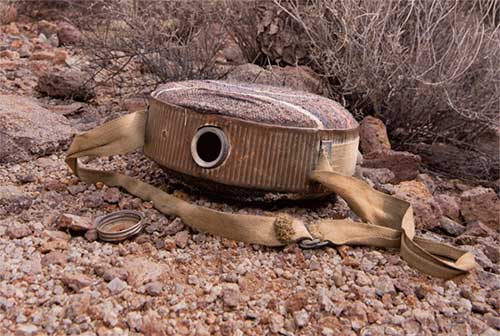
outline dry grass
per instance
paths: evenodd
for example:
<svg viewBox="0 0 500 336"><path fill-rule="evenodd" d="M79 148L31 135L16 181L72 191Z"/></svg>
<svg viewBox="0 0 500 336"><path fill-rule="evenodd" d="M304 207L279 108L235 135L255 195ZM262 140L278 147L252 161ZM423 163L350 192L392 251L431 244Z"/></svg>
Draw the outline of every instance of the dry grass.
<svg viewBox="0 0 500 336"><path fill-rule="evenodd" d="M216 57L222 47L224 33L220 26L224 21L222 13L211 3L198 3L194 6L188 2L168 1L164 2L136 0L125 2L98 1L101 9L98 14L94 14L92 21L82 20L79 24L85 30L86 50L90 58L91 70L95 77L101 81L111 81L115 86L139 89L150 89L163 82L191 79L216 78ZM127 70L140 68L140 75Z"/></svg>
<svg viewBox="0 0 500 336"><path fill-rule="evenodd" d="M474 142L488 129L500 126L499 112L500 100L500 59L499 2L495 0L456 1L452 0L397 0L389 1L353 0L337 1L333 0L289 1L274 0L275 5L300 24L300 29L307 39L304 43L309 51L310 60L315 68L329 79L333 95L346 100L350 109L363 115L371 114L383 118L389 130L402 147L412 147L420 143L446 142L467 150L475 151L479 157L489 156L491 169L483 170L482 176L468 176L476 178L498 178L498 158L481 152Z"/></svg>

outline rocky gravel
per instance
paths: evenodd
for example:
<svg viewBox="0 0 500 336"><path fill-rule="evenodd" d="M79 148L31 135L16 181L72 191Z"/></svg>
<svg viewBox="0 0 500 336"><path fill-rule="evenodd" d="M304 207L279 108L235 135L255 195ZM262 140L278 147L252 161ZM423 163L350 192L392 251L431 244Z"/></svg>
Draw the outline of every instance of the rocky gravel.
<svg viewBox="0 0 500 336"><path fill-rule="evenodd" d="M429 277L409 267L396 251L364 247L328 247L317 250L303 250L294 244L283 248L272 248L236 242L191 230L178 218L165 216L143 201L117 188L109 188L101 184L88 185L75 178L65 164L62 147L18 163L6 162L0 164L0 335L325 335L498 335L500 331L500 261L498 209L500 200L494 190L420 172L420 159L415 155L391 150L382 125L371 119L364 124L366 134L374 134L385 144L365 143L370 150L365 166L358 169L358 173L376 188L406 199L416 208L417 234L456 245L473 252L478 260L478 267L468 275L449 281ZM323 201L313 206L300 203L260 206L208 198L184 187L138 151L125 156L92 160L88 164L138 177L188 201L215 209L237 213L265 214L281 212L311 221L323 218L354 217L341 198L335 203ZM35 96L36 74L27 72L31 63L47 65L55 60L29 60L39 39L36 29L51 36L58 35L59 43L70 44L72 38L82 38L73 30L60 33L65 26L45 22L37 25L8 22L0 33L0 94L13 94L17 84L20 88L16 94ZM106 243L98 240L93 224L94 218L120 209L133 209L145 213L146 225L142 233L122 243ZM98 91L95 106L47 99L41 101L53 107L46 110L68 120L79 131L114 116L80 111L99 111L103 93ZM65 50L53 40L43 48ZM17 46L16 53L5 45ZM5 84L2 79L15 78Z"/></svg>

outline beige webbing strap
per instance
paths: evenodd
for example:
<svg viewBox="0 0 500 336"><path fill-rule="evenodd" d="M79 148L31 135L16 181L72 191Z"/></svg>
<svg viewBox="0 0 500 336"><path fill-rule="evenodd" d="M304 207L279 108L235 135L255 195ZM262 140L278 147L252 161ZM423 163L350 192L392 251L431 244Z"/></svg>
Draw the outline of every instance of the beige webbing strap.
<svg viewBox="0 0 500 336"><path fill-rule="evenodd" d="M144 143L147 112L139 111L125 116L107 123L81 135L76 136L68 151L66 161L74 173L83 181L90 183L102 182L109 186L122 187L130 193L144 200L152 202L155 208L163 213L180 217L186 224L195 229L234 240L271 246L280 246L306 239L318 238L336 244L364 245L400 248L402 257L413 267L433 276L449 279L468 271L475 266L473 255L450 246L415 237L413 211L409 203L374 190L365 183L352 177L343 176L333 172L327 159L323 155L316 170L312 172L311 178L341 196L365 223L348 220L322 220L307 226L301 220L281 215L274 217L269 216L243 215L226 213L191 204L166 193L148 184L122 174L84 168L78 165L78 158L86 156L105 156L123 154L142 147Z"/></svg>

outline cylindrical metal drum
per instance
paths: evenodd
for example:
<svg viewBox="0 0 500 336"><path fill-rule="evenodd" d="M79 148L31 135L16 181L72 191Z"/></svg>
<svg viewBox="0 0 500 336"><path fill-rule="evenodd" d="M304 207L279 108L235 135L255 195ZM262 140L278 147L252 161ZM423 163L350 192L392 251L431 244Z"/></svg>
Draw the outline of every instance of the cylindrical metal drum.
<svg viewBox="0 0 500 336"><path fill-rule="evenodd" d="M151 95L148 117L144 150L146 155L167 169L197 179L201 184L212 183L255 191L289 193L305 196L324 193L320 187L309 180L308 175L314 169L321 151L326 152L335 171L351 176L355 168L359 138L358 124L351 114L337 102L317 95L270 86L220 81L186 81L169 83L161 86Z"/></svg>

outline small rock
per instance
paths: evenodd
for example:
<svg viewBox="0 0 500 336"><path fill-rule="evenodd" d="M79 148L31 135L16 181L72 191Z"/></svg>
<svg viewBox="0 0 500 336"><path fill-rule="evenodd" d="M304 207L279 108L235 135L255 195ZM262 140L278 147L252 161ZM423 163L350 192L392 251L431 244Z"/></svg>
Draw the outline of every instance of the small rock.
<svg viewBox="0 0 500 336"><path fill-rule="evenodd" d="M81 72L76 70L65 70L67 71L55 72L49 72L40 76L36 87L39 92L53 98L68 99L72 99L80 101L86 101L95 97L95 92L92 86L92 82L88 77L88 76Z"/></svg>
<svg viewBox="0 0 500 336"><path fill-rule="evenodd" d="M467 222L472 222L477 220L482 222L494 230L500 231L500 200L499 198L493 189L480 186L463 192L460 197L460 209L462 215Z"/></svg>
<svg viewBox="0 0 500 336"><path fill-rule="evenodd" d="M7 34L16 36L20 35L20 31L18 27L15 23L16 22L12 22L4 28L4 32Z"/></svg>
<svg viewBox="0 0 500 336"><path fill-rule="evenodd" d="M14 5L6 3L0 3L0 24L9 24L16 21L18 15L16 7Z"/></svg>
<svg viewBox="0 0 500 336"><path fill-rule="evenodd" d="M500 317L496 316L491 313L488 313L484 315L486 322L489 326L497 330L500 330Z"/></svg>
<svg viewBox="0 0 500 336"><path fill-rule="evenodd" d="M7 227L6 233L9 238L12 239L18 239L26 237L32 234L32 230L30 228L27 224L18 223Z"/></svg>
<svg viewBox="0 0 500 336"><path fill-rule="evenodd" d="M300 291L292 295L286 300L285 305L287 312L292 313L300 310L304 308L307 303L307 295L306 291Z"/></svg>
<svg viewBox="0 0 500 336"><path fill-rule="evenodd" d="M67 52L64 50L56 50L54 54L53 61L56 64L65 64L69 56Z"/></svg>
<svg viewBox="0 0 500 336"><path fill-rule="evenodd" d="M37 23L37 30L38 34L42 34L48 37L52 35L57 33L57 26L56 24L45 20L42 20Z"/></svg>
<svg viewBox="0 0 500 336"><path fill-rule="evenodd" d="M483 251L486 256L494 263L499 263L500 261L500 248L498 244L492 244L484 242L483 243Z"/></svg>
<svg viewBox="0 0 500 336"><path fill-rule="evenodd" d="M180 248L185 248L187 245L189 238L189 232L186 230L182 231L181 231L175 234L175 241L176 245Z"/></svg>
<svg viewBox="0 0 500 336"><path fill-rule="evenodd" d="M460 209L458 200L456 197L445 194L438 194L440 195L435 195L434 197L436 201L439 205L442 211L443 215L455 221L460 221Z"/></svg>
<svg viewBox="0 0 500 336"><path fill-rule="evenodd" d="M64 266L67 262L67 256L66 254L59 251L52 251L42 257L41 262L42 266L47 266L53 264Z"/></svg>
<svg viewBox="0 0 500 336"><path fill-rule="evenodd" d="M383 151L378 151L369 153L364 155L363 167L374 168L386 168L392 171L395 176L391 183L397 183L404 181L413 180L418 175L421 162L421 158L414 154L407 152L402 152L390 150Z"/></svg>
<svg viewBox="0 0 500 336"><path fill-rule="evenodd" d="M18 52L9 50L4 50L0 51L0 58L6 58L12 60L16 60L20 58L20 56Z"/></svg>
<svg viewBox="0 0 500 336"><path fill-rule="evenodd" d="M365 154L378 151L390 150L391 146L388 137L386 128L383 122L379 119L375 118L371 116L366 116L362 121L359 128L360 136L360 148L364 155Z"/></svg>
<svg viewBox="0 0 500 336"><path fill-rule="evenodd" d="M86 275L81 273L65 272L61 277L60 279L66 286L75 291L79 291L81 289L90 286L92 283L92 279Z"/></svg>
<svg viewBox="0 0 500 336"><path fill-rule="evenodd" d="M14 186L0 186L0 216L5 215L19 214L23 211L31 207L32 203L32 199L25 193L19 188ZM0 143L2 143L2 133L0 133ZM0 148L0 159L2 154L2 148ZM0 119L1 117L1 111L0 112Z"/></svg>
<svg viewBox="0 0 500 336"><path fill-rule="evenodd" d="M284 318L282 315L275 313L271 313L271 317L270 315L269 320L270 331L275 334L277 334L280 332L284 325Z"/></svg>
<svg viewBox="0 0 500 336"><path fill-rule="evenodd" d="M163 231L164 234L167 235L172 235L176 234L184 229L185 225L179 217L176 217L172 222L167 225Z"/></svg>
<svg viewBox="0 0 500 336"><path fill-rule="evenodd" d="M363 272L358 272L356 278L356 283L360 286L367 286L371 284L372 282L370 278Z"/></svg>
<svg viewBox="0 0 500 336"><path fill-rule="evenodd" d="M68 229L76 231L86 231L94 228L94 224L90 218L69 214L61 214L57 220L56 225L57 229L62 230L66 230Z"/></svg>
<svg viewBox="0 0 500 336"><path fill-rule="evenodd" d="M87 241L92 242L96 241L98 238L98 233L96 229L92 228L85 232L84 236Z"/></svg>
<svg viewBox="0 0 500 336"><path fill-rule="evenodd" d="M366 178L373 182L376 185L380 185L389 183L395 179L395 177L394 173L390 170L386 168L368 168L362 167L361 170L361 174Z"/></svg>
<svg viewBox="0 0 500 336"><path fill-rule="evenodd" d="M53 61L54 57L54 55L52 52L44 51L38 51L31 54L30 60L39 61Z"/></svg>
<svg viewBox="0 0 500 336"><path fill-rule="evenodd" d="M101 274L104 280L109 282L116 278L123 280L126 280L128 277L128 272L127 270L123 268L115 267L110 268L104 265L104 269L100 270L96 269L96 273Z"/></svg>
<svg viewBox="0 0 500 336"><path fill-rule="evenodd" d="M119 202L121 198L121 194L118 188L108 188L105 192L104 190L103 198L106 202L114 204Z"/></svg>
<svg viewBox="0 0 500 336"><path fill-rule="evenodd" d="M366 305L359 301L356 301L351 304L347 306L344 312L345 316L350 320L351 326L354 330L359 330L367 324L368 320L366 310Z"/></svg>
<svg viewBox="0 0 500 336"><path fill-rule="evenodd" d="M107 286L107 287L113 295L119 294L121 292L127 287L127 283L123 281L119 278L115 278L109 282Z"/></svg>
<svg viewBox="0 0 500 336"><path fill-rule="evenodd" d="M452 236L457 236L461 234L465 231L466 227L445 216L442 216L440 220L439 227L441 229L448 234Z"/></svg>
<svg viewBox="0 0 500 336"><path fill-rule="evenodd" d="M101 207L104 203L104 201L103 196L101 191L95 191L85 195L83 198L83 203L85 207L90 208L97 208Z"/></svg>
<svg viewBox="0 0 500 336"><path fill-rule="evenodd" d="M442 212L437 202L433 199L432 195L423 183L416 181L404 181L395 186L393 190L395 196L408 202L413 206L416 227L422 229L431 229L439 225L439 222L442 216Z"/></svg>
<svg viewBox="0 0 500 336"><path fill-rule="evenodd" d="M386 276L379 276L374 282L375 291L377 295L381 297L385 294L392 294L396 293L393 280L390 277Z"/></svg>
<svg viewBox="0 0 500 336"><path fill-rule="evenodd" d="M71 45L78 44L82 39L82 33L74 26L69 23L64 21L61 21L57 23L57 35L61 44L64 45Z"/></svg>
<svg viewBox="0 0 500 336"><path fill-rule="evenodd" d="M35 335L38 333L38 329L35 325L29 324L25 324L17 326L16 331L16 336L28 336Z"/></svg>
<svg viewBox="0 0 500 336"><path fill-rule="evenodd" d="M237 307L240 301L240 290L238 285L233 283L229 283L224 285L224 287L222 291L222 296L224 304L232 308Z"/></svg>
<svg viewBox="0 0 500 336"><path fill-rule="evenodd" d="M293 317L294 319L295 325L299 327L303 327L306 326L309 320L309 314L303 309L293 313Z"/></svg>
<svg viewBox="0 0 500 336"><path fill-rule="evenodd" d="M35 182L36 180L35 176L31 174L25 174L21 175L17 175L16 177L19 182L24 184L29 183Z"/></svg>
<svg viewBox="0 0 500 336"><path fill-rule="evenodd" d="M42 272L41 259L39 254L37 253L28 261L24 261L20 268L21 271L29 275L33 275L38 274Z"/></svg>
<svg viewBox="0 0 500 336"><path fill-rule="evenodd" d="M147 284L145 288L147 294L153 296L157 296L161 295L163 288L163 287L162 283L158 282L153 282L148 284Z"/></svg>
<svg viewBox="0 0 500 336"><path fill-rule="evenodd" d="M490 228L480 221L472 221L474 222L469 222L466 227L466 229L463 235L479 237L495 237L496 235L495 231Z"/></svg>

